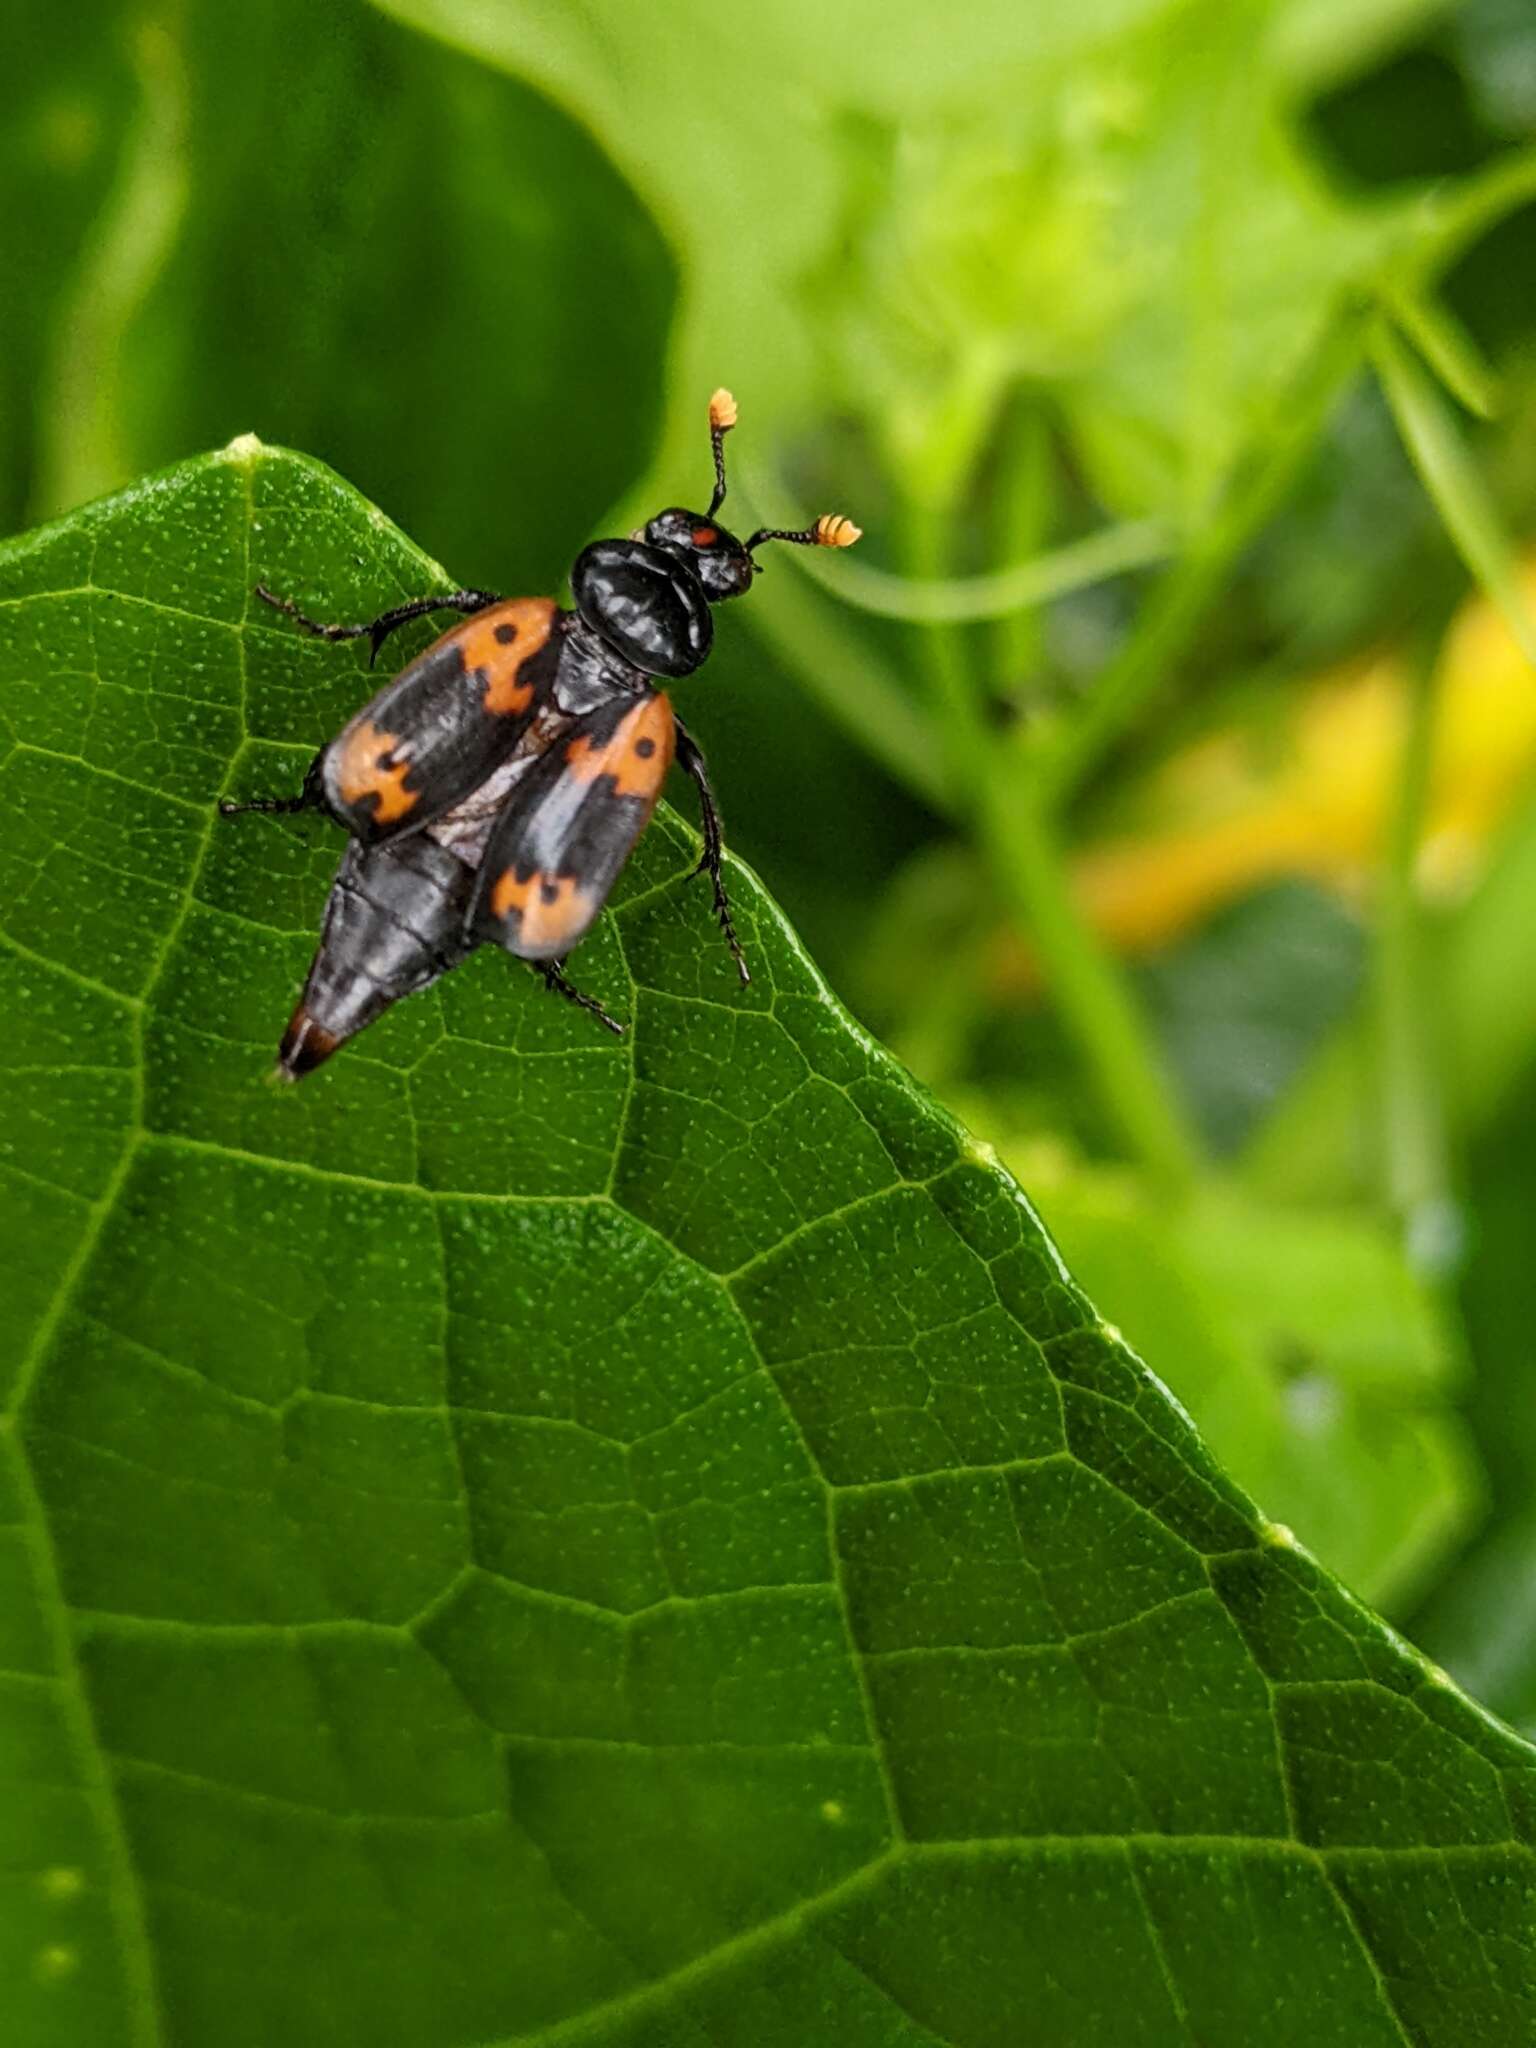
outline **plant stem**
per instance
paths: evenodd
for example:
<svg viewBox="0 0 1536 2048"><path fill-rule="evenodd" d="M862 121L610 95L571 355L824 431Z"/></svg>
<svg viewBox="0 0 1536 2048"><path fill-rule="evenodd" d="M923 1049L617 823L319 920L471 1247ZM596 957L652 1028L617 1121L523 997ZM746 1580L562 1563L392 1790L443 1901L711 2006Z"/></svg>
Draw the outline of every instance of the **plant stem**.
<svg viewBox="0 0 1536 2048"><path fill-rule="evenodd" d="M1171 528L1155 519L1106 526L1082 538L1042 552L1016 546L1009 566L976 574L919 581L863 565L856 560L822 563L813 549L791 557L802 579L813 583L847 607L881 617L919 624L955 624L990 621L1033 640L1035 629L1033 614L1057 599L1126 573L1164 562L1176 551ZM1012 532L1006 507L1001 516L1005 532Z"/></svg>
<svg viewBox="0 0 1536 2048"><path fill-rule="evenodd" d="M1446 402L1419 364L1390 329L1381 324L1373 337L1371 353L1399 433L1426 490L1462 559L1501 614L1528 661L1536 666L1536 628L1521 581L1516 548L1491 494Z"/></svg>
<svg viewBox="0 0 1536 2048"><path fill-rule="evenodd" d="M1226 581L1234 561L1268 519L1314 445L1337 400L1359 368L1364 348L1363 317L1353 313L1340 316L1324 337L1278 415L1269 447L1253 471L1234 486L1216 520L1159 583L1128 642L1098 681L1080 716L1054 739L1038 764L1045 792L1054 803L1067 799L1165 682L1207 608Z"/></svg>
<svg viewBox="0 0 1536 2048"><path fill-rule="evenodd" d="M1426 291L1406 290L1388 279L1381 288L1383 309L1446 388L1464 408L1483 419L1492 419L1499 409L1500 395L1496 375L1481 354L1475 341L1454 314Z"/></svg>
<svg viewBox="0 0 1536 2048"><path fill-rule="evenodd" d="M55 329L59 337L43 379L38 476L33 495L35 515L52 516L122 485L137 467L134 428L139 410L123 360L124 340L176 247L191 189L188 83L179 33L171 23L143 19L131 41L137 103L115 179L96 220Z"/></svg>
<svg viewBox="0 0 1536 2048"><path fill-rule="evenodd" d="M1424 198L1417 235L1396 273L1400 282L1414 289L1441 275L1486 231L1536 196L1536 149L1528 146L1498 157L1480 170L1456 181L1441 181Z"/></svg>
<svg viewBox="0 0 1536 2048"><path fill-rule="evenodd" d="M1073 893L1065 853L1056 836L1048 806L1028 770L1004 756L991 763L984 778L982 817L984 836L996 876L1040 960L1052 998L1069 1027L1102 1101L1132 1154L1171 1195L1185 1191L1198 1172L1199 1149L1180 1112L1170 1078L1164 1073L1139 1006L1118 967L1086 920Z"/></svg>
<svg viewBox="0 0 1536 2048"><path fill-rule="evenodd" d="M934 717L944 731L947 784L974 820L978 839L1005 902L1039 958L1051 997L1087 1069L1101 1104L1129 1151L1170 1194L1186 1189L1197 1170L1198 1149L1183 1123L1169 1079L1163 1072L1141 1013L1118 967L1084 917L1073 893L1068 868L1030 762L987 726L963 639L955 627L932 625L922 630ZM941 506L916 509L907 534L908 568L916 575L942 575L946 571L955 522Z"/></svg>
<svg viewBox="0 0 1536 2048"><path fill-rule="evenodd" d="M837 724L902 786L941 813L949 809L939 737L907 682L866 633L820 589L776 563L772 580L755 598L753 625Z"/></svg>
<svg viewBox="0 0 1536 2048"><path fill-rule="evenodd" d="M1375 978L1383 1170L1388 1200L1403 1220L1410 1254L1419 1265L1442 1275L1459 1247L1439 1076L1429 1027L1430 993L1424 967L1416 867L1423 838L1433 758L1436 664L1444 633L1437 632L1425 639L1412 666L1402 753L1382 875Z"/></svg>
<svg viewBox="0 0 1536 2048"><path fill-rule="evenodd" d="M952 813L962 817L973 798L972 783L978 762L986 755L988 738L978 684L964 632L952 624L926 623L916 628L927 680L930 722L940 736L944 781ZM903 542L904 561L910 575L923 580L945 576L950 564L956 512L954 503L916 505L909 507Z"/></svg>
<svg viewBox="0 0 1536 2048"><path fill-rule="evenodd" d="M1003 417L996 461L998 484L994 553L1002 565L1039 557L1046 542L1054 508L1053 469L1049 430L1042 405L1020 393ZM1005 697L1012 698L1039 658L1042 634L1040 607L1020 605L993 624L989 653L995 677Z"/></svg>

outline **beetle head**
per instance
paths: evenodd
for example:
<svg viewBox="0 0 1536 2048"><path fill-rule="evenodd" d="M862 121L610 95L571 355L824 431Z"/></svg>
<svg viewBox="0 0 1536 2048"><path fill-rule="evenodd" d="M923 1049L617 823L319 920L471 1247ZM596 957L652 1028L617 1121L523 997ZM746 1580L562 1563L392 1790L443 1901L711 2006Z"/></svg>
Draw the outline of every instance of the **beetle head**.
<svg viewBox="0 0 1536 2048"><path fill-rule="evenodd" d="M712 604L722 602L745 593L752 583L755 565L747 547L712 517L673 506L650 520L644 530L644 539L688 564Z"/></svg>
<svg viewBox="0 0 1536 2048"><path fill-rule="evenodd" d="M761 528L744 542L720 524L716 515L727 493L723 442L738 417L734 400L723 388L713 393L708 412L716 484L706 513L670 506L624 540L599 541L585 549L571 572L578 609L592 629L627 660L651 675L678 677L691 673L707 658L713 636L708 607L745 594L758 571L754 550L773 539L809 546L847 547L860 538L860 529L842 515L828 514L801 530Z"/></svg>
<svg viewBox="0 0 1536 2048"><path fill-rule="evenodd" d="M727 494L723 438L737 423L737 406L731 394L722 387L713 394L708 410L715 483L707 514L700 514L675 506L658 515L632 537L662 549L691 568L710 603L719 603L743 594L750 588L757 569L753 551L770 540L781 540L803 545L847 547L860 538L860 529L842 515L824 515L805 530L760 529L744 543L717 522L717 512Z"/></svg>

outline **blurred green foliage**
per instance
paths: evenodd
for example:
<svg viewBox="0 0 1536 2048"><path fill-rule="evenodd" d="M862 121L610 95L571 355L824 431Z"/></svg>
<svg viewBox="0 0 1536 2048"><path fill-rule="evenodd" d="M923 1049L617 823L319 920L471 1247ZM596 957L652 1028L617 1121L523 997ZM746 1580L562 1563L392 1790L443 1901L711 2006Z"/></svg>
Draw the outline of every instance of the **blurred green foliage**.
<svg viewBox="0 0 1536 2048"><path fill-rule="evenodd" d="M838 505L866 526L862 561L831 597L802 563L779 563L684 708L715 759L730 825L860 1013L1030 1176L1091 1292L1188 1402L1229 1466L1304 1537L1514 1715L1536 1723L1536 1666L1497 1621L1536 1566L1536 1441L1507 1417L1531 1412L1523 1240L1536 1002L1530 943L1534 813L1527 783L1486 806L1456 893L1427 898L1420 855L1437 691L1405 684L1386 829L1352 869L1219 901L1152 945L1106 934L1083 912L1079 860L1111 832L1145 833L1148 775L1182 744L1228 729L1283 757L1319 667L1391 643L1427 678L1447 622L1480 582L1517 636L1529 631L1516 564L1536 509L1536 21L1518 0L1087 0L1072 9L979 0L964 17L875 5L554 9L517 0L420 0L230 11L203 0L87 0L62 38L40 4L8 9L0 34L10 111L0 142L0 490L12 529L248 428L332 462L466 581L551 590L586 535L702 488L701 399L724 380L742 401L733 515L769 519ZM985 578L1045 559L1051 600L1021 606Z"/></svg>

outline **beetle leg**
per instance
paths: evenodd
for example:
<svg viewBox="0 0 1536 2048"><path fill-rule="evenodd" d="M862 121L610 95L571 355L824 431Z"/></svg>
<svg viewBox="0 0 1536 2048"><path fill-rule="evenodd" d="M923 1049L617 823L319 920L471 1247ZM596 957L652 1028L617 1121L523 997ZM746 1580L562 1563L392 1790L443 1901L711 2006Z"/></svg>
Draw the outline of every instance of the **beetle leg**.
<svg viewBox="0 0 1536 2048"><path fill-rule="evenodd" d="M616 1035L624 1036L625 1026L613 1018L596 999L580 991L566 978L561 961L540 961L530 964L535 966L549 992L558 994L597 1017L601 1023Z"/></svg>
<svg viewBox="0 0 1536 2048"><path fill-rule="evenodd" d="M309 810L322 810L326 808L321 770L323 753L316 757L306 772L300 791L294 796L259 796L240 801L221 799L216 807L220 816L230 817L245 813L294 814Z"/></svg>
<svg viewBox="0 0 1536 2048"><path fill-rule="evenodd" d="M744 986L750 982L750 976L733 923L722 868L724 844L720 818L703 754L679 719L676 723L676 762L695 782L699 794L703 848L701 857L693 873L707 873L712 883L714 912Z"/></svg>
<svg viewBox="0 0 1536 2048"><path fill-rule="evenodd" d="M292 600L284 599L259 584L253 588L256 598L289 616L310 635L331 642L367 637L370 642L370 667L372 667L385 640L396 628L439 609L455 610L468 615L500 600L491 592L468 589L412 600L386 611L372 621L355 624L334 624L319 622L304 614Z"/></svg>

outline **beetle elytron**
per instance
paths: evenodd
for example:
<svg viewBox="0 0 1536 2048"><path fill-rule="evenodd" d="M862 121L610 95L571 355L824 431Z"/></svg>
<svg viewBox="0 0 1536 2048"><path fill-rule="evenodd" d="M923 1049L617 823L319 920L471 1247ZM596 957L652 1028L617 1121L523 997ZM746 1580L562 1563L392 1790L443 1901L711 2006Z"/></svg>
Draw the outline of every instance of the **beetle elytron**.
<svg viewBox="0 0 1536 2048"><path fill-rule="evenodd" d="M221 813L323 811L352 835L326 906L319 948L279 1051L279 1072L297 1080L403 997L427 987L487 940L536 966L548 987L589 1011L615 1033L624 1028L565 978L563 961L590 929L652 812L673 759L698 785L704 844L697 872L710 876L715 912L743 983L749 980L722 876L722 829L701 753L652 679L687 677L706 661L714 636L710 606L744 594L758 569L753 552L769 540L846 548L861 532L843 516L826 514L805 530L760 529L743 543L715 521L726 492L723 437L736 423L736 403L723 388L709 402L714 489L707 514L671 507L629 538L595 541L572 567L573 612L546 598L505 598L471 589L413 599L362 625L323 625L260 585L255 595L326 641L368 638L374 658L390 632L437 609L466 615L377 692L312 762L298 795L220 803Z"/></svg>

